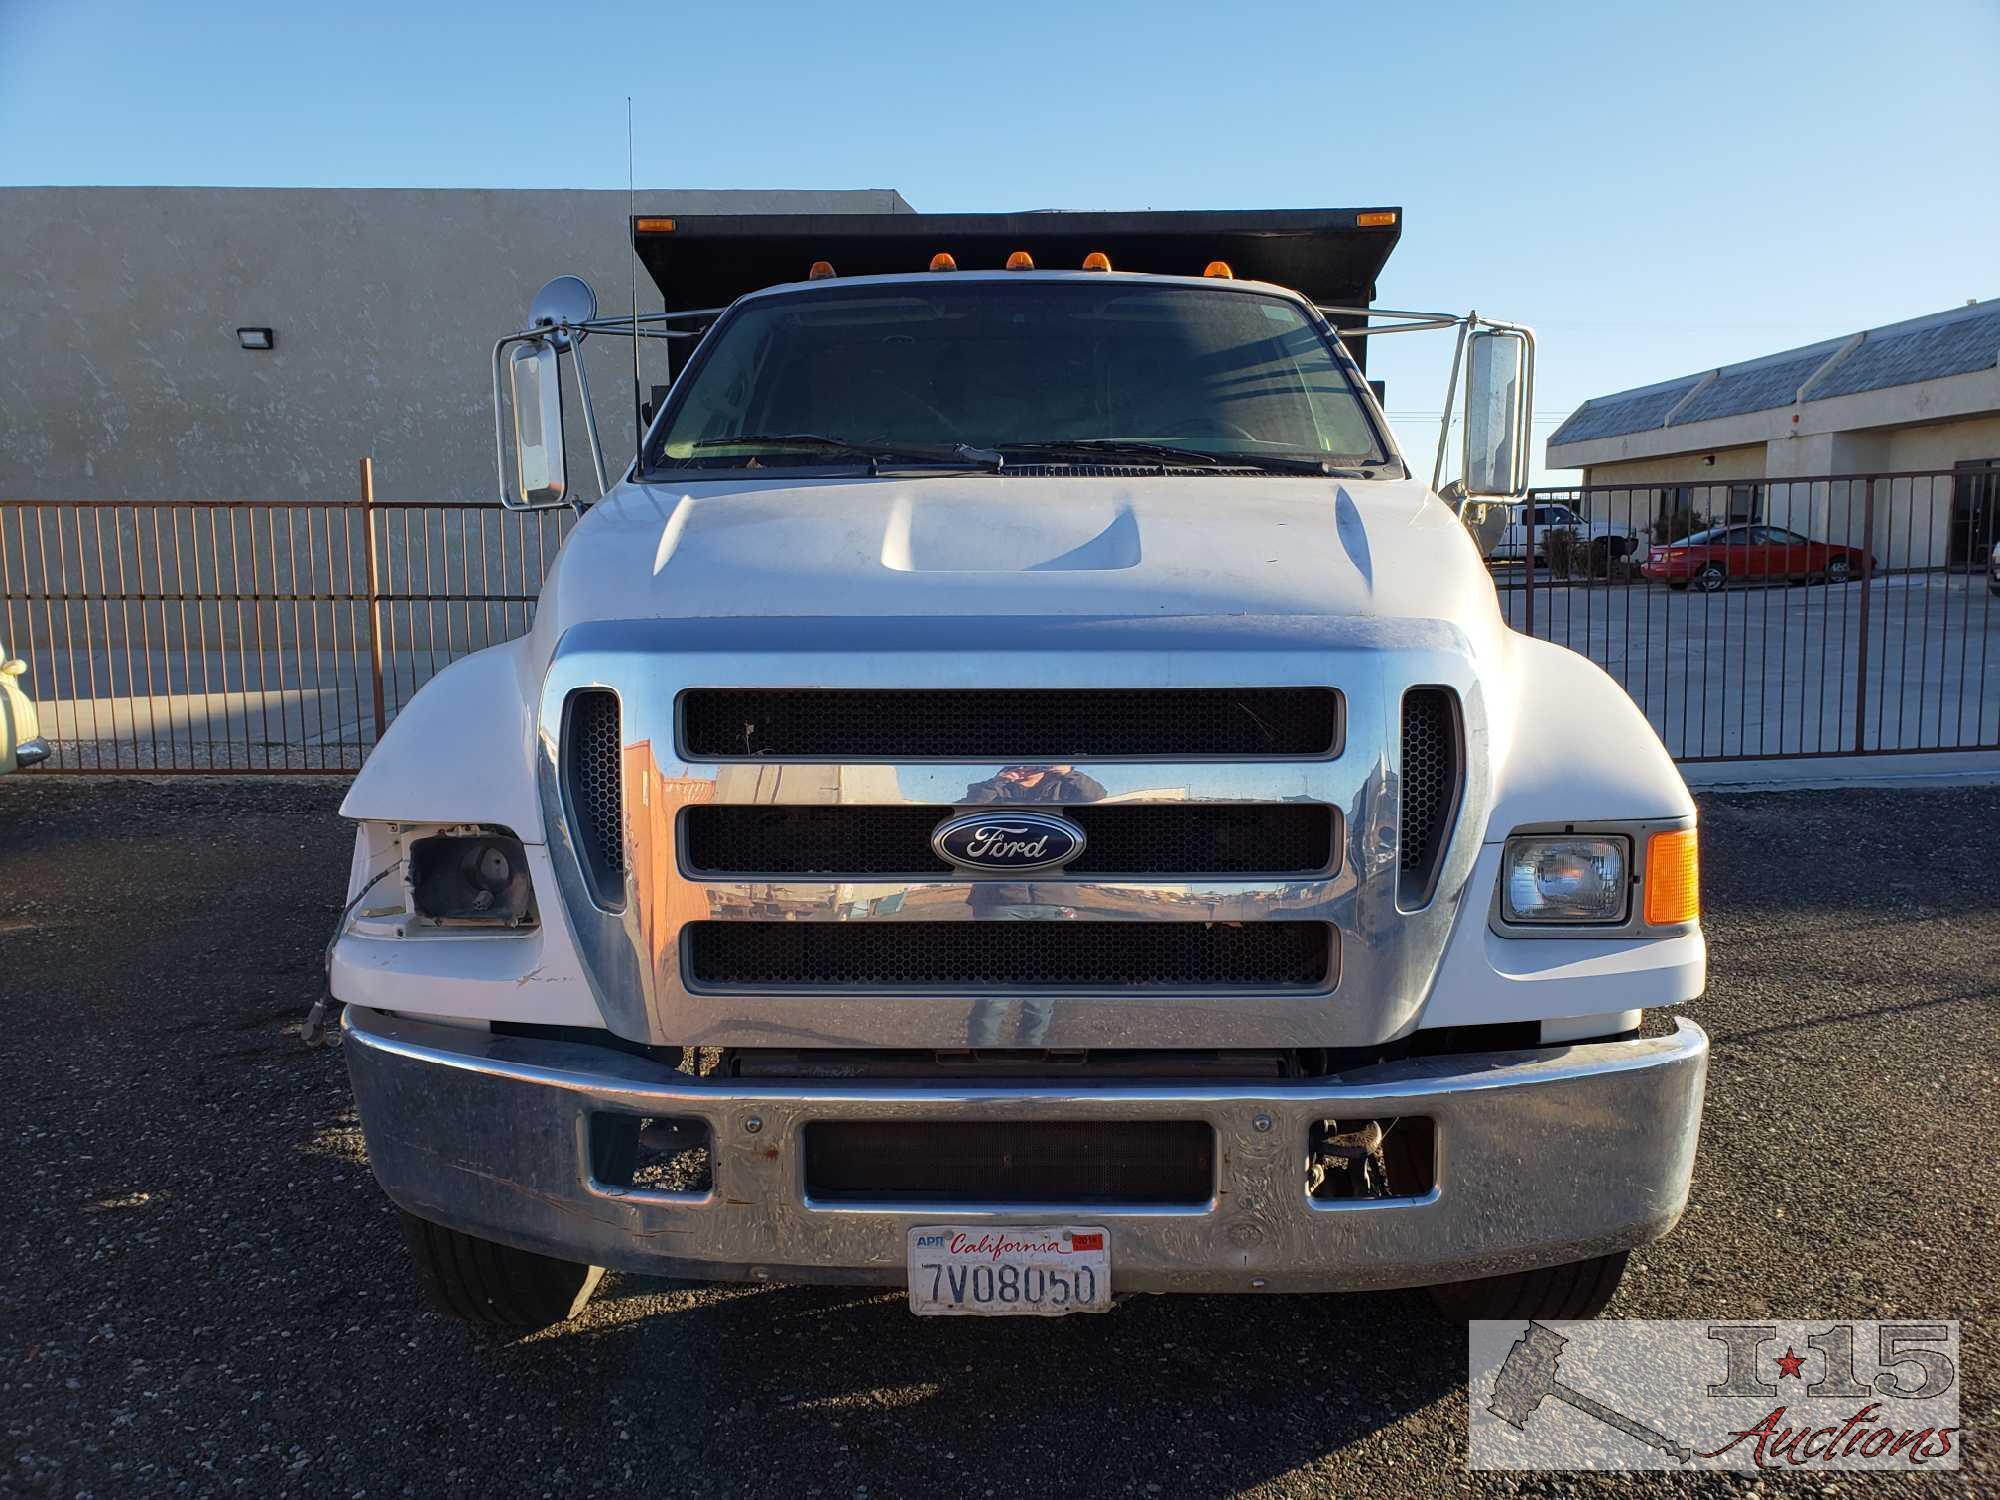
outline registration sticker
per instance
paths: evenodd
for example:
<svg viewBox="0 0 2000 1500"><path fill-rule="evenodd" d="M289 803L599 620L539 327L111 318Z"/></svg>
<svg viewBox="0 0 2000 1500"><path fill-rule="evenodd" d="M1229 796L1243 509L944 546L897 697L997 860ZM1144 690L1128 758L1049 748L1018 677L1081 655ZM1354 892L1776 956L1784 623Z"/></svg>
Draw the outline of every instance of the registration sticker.
<svg viewBox="0 0 2000 1500"><path fill-rule="evenodd" d="M1100 1226L941 1226L915 1227L908 1232L907 1260L911 1311L917 1315L1046 1316L1108 1311L1111 1303L1110 1234Z"/></svg>

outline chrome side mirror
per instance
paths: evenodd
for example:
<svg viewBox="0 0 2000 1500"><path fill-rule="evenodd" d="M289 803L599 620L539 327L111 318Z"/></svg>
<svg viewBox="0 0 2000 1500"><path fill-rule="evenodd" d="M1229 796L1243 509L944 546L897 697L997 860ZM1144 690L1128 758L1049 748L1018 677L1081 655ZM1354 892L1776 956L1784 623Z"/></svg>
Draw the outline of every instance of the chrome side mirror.
<svg viewBox="0 0 2000 1500"><path fill-rule="evenodd" d="M552 340L537 340L515 344L508 355L509 389L514 421L516 487L510 492L503 486L502 503L513 509L537 509L567 504L566 455L560 354Z"/></svg>
<svg viewBox="0 0 2000 1500"><path fill-rule="evenodd" d="M1533 344L1528 334L1513 330L1480 329L1470 334L1467 347L1463 465L1464 491L1468 496L1517 497L1527 491L1533 372Z"/></svg>

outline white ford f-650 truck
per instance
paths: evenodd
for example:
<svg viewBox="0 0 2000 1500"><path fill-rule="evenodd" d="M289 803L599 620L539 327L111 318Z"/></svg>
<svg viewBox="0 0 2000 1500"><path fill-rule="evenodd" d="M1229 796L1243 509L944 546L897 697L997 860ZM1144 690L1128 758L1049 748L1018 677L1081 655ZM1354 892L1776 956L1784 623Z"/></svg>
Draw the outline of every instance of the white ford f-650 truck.
<svg viewBox="0 0 2000 1500"><path fill-rule="evenodd" d="M566 402L584 415L600 486L548 573L530 632L451 665L404 707L344 802L358 839L329 971L369 1154L438 1306L467 1319L536 1326L574 1314L606 1269L728 1280L845 1282L904 1288L918 1314L1045 1314L1101 1310L1122 1294L1432 1287L1448 1316L1591 1316L1608 1302L1630 1250L1667 1232L1685 1207L1702 1103L1707 1038L1664 1011L1703 988L1693 802L1633 702L1589 661L1508 629L1474 543L1436 488L1412 476L1364 376L1365 337L1426 327L1457 330L1451 387L1465 405L1453 498L1523 492L1533 338L1476 315L1389 314L1369 306L1400 215L1381 211L633 219L660 310L603 318L583 283L559 277L492 361L506 504L576 504L563 453ZM672 356L630 467L608 484L577 346L619 334Z"/></svg>

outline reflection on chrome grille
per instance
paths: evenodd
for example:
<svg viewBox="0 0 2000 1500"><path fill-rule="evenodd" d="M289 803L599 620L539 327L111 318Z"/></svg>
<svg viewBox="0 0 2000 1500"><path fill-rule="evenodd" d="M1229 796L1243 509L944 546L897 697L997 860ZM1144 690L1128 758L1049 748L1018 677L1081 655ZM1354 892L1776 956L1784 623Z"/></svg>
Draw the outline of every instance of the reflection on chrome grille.
<svg viewBox="0 0 2000 1500"><path fill-rule="evenodd" d="M898 988L989 991L1019 987L1205 989L1325 988L1333 969L1334 932L1329 924L1314 921L1190 922L1115 922L1054 920L941 922L883 920L854 922L698 921L682 929L689 978L697 985L829 988Z"/></svg>
<svg viewBox="0 0 2000 1500"><path fill-rule="evenodd" d="M616 694L604 689L588 689L571 695L562 751L565 792L582 864L599 904L609 909L622 905L624 865L620 708Z"/></svg>
<svg viewBox="0 0 2000 1500"><path fill-rule="evenodd" d="M1114 875L1306 875L1326 872L1335 865L1335 810L1318 803L1234 804L1169 803L1045 808L1078 825L1087 837L1083 853L1040 879ZM933 830L956 810L948 806L700 805L684 810L682 837L687 869L704 875L946 876L955 869L936 855L929 843ZM1004 819L1008 807L996 806L995 817Z"/></svg>
<svg viewBox="0 0 2000 1500"><path fill-rule="evenodd" d="M1071 761L1095 759L1169 759L1188 756L1254 759L1323 757L1339 751L1339 694L1324 688L1248 688L1244 689L1040 689L961 690L691 689L681 696L681 734L685 756L698 760L780 757L793 759Z"/></svg>
<svg viewBox="0 0 2000 1500"><path fill-rule="evenodd" d="M803 1128L806 1194L818 1201L897 1201L989 1205L1066 1203L1196 1205L1208 1202L1214 1192L1214 1129L1204 1121L1069 1121L818 1121Z"/></svg>
<svg viewBox="0 0 2000 1500"><path fill-rule="evenodd" d="M1419 907L1428 901L1450 833L1460 780L1460 741L1454 695L1440 687L1412 688L1403 698L1399 900L1404 907Z"/></svg>

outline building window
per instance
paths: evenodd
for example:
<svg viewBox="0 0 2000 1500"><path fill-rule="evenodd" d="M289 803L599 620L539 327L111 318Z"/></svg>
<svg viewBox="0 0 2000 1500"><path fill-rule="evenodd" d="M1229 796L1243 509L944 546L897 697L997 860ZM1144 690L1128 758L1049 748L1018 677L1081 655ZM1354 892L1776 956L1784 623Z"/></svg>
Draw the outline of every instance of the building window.
<svg viewBox="0 0 2000 1500"><path fill-rule="evenodd" d="M1996 541L2000 539L2000 458L1963 460L1954 465L1953 500L1947 564L1975 569L1983 567Z"/></svg>
<svg viewBox="0 0 2000 1500"><path fill-rule="evenodd" d="M1755 483L1734 483L1729 486L1727 521L1732 524L1757 522L1762 519L1763 507L1763 485Z"/></svg>

